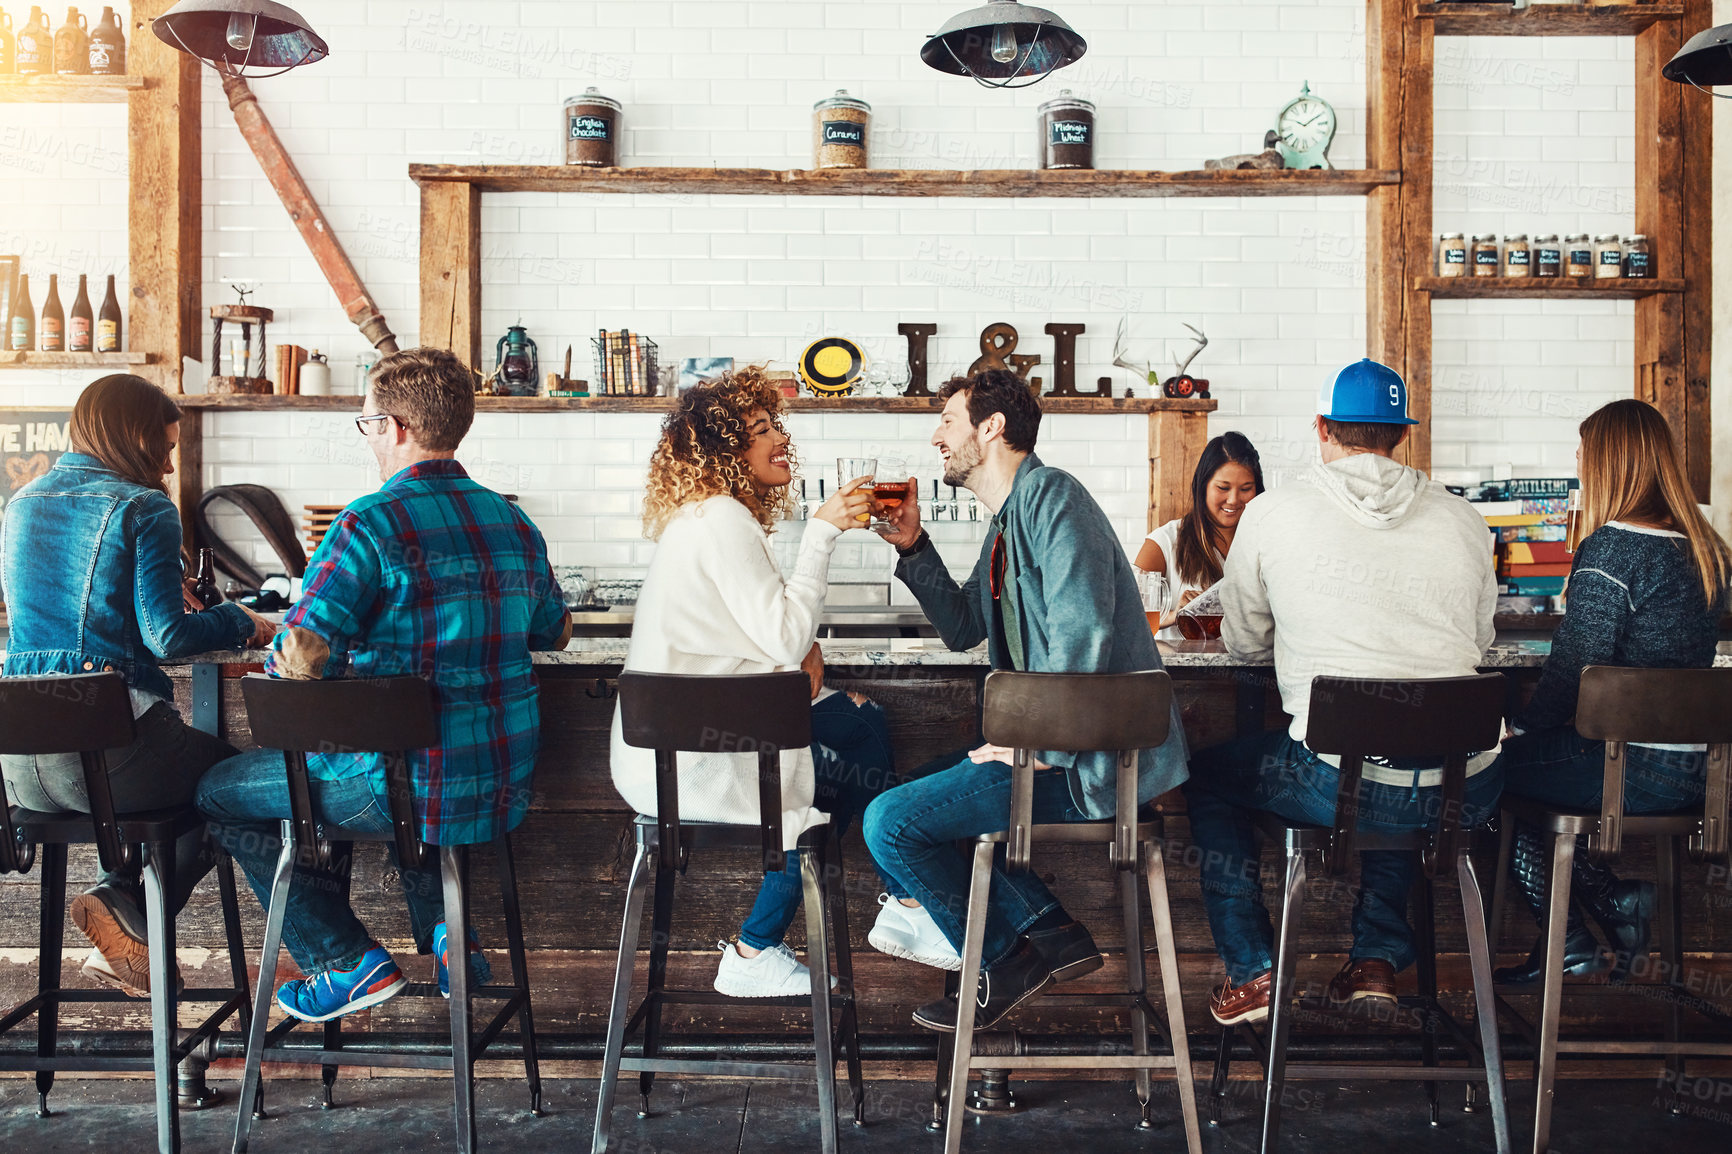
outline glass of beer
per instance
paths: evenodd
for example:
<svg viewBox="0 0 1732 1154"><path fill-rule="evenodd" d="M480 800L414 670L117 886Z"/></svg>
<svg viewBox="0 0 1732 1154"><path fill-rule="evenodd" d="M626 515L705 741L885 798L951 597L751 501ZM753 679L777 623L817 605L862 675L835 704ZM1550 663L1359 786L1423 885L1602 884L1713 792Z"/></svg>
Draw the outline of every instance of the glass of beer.
<svg viewBox="0 0 1732 1154"><path fill-rule="evenodd" d="M874 481L874 498L886 511L896 509L910 498L908 465L905 459L893 457L878 458L878 473L882 475ZM873 528L888 528L891 523L882 512L873 522Z"/></svg>
<svg viewBox="0 0 1732 1154"><path fill-rule="evenodd" d="M872 495L876 489L874 481L879 463L875 458L838 458L837 463L837 484L839 493L844 491L849 483L862 476L867 478L860 484L859 490ZM871 513L865 512L855 516L856 521L863 525L871 520Z"/></svg>
<svg viewBox="0 0 1732 1154"><path fill-rule="evenodd" d="M1139 574L1139 585L1143 607L1151 633L1156 635L1160 633L1167 605L1167 583L1165 573L1156 571L1146 571Z"/></svg>
<svg viewBox="0 0 1732 1154"><path fill-rule="evenodd" d="M1574 555L1580 543L1580 531L1584 513L1583 489L1577 488L1568 489L1566 511L1566 530L1565 547L1567 552Z"/></svg>

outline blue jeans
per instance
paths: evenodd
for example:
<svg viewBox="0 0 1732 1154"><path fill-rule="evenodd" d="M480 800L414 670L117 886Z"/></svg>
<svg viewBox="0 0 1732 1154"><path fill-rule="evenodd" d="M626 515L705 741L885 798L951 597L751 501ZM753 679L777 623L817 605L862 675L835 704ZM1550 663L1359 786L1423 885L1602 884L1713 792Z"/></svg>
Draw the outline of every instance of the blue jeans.
<svg viewBox="0 0 1732 1154"><path fill-rule="evenodd" d="M1264 810L1294 821L1327 826L1334 822L1338 771L1280 729L1193 754L1191 779L1184 786L1193 840L1200 852L1202 891L1212 933L1231 982L1237 987L1272 968L1273 933L1260 885L1260 855L1253 814ZM1414 962L1415 949L1405 910L1418 865L1414 854L1391 851L1361 852L1361 886L1352 912L1353 959L1383 959L1400 971ZM1362 781L1360 829L1368 831L1409 831L1434 825L1438 788L1392 785ZM1501 760L1468 779L1463 800L1462 824L1467 828L1485 821L1494 811L1502 789Z"/></svg>
<svg viewBox="0 0 1732 1154"><path fill-rule="evenodd" d="M838 833L877 796L893 784L893 763L889 732L882 707L874 701L858 707L845 693L837 693L812 706L812 751L815 769L815 808L828 814ZM802 898L799 854L789 854L784 872L765 875L751 912L742 927L738 940L760 951L780 944L799 910ZM883 879L893 898L905 896L889 879Z"/></svg>
<svg viewBox="0 0 1732 1154"><path fill-rule="evenodd" d="M975 764L963 753L944 760L954 764L887 791L867 808L863 828L866 843L883 874L899 883L905 894L918 900L959 953L963 947L973 855L958 848L955 842L1008 828L1011 796L1011 766L1001 762ZM1002 846L990 886L982 960L988 971L1015 952L1021 934L1044 915L1061 910L1060 903L1032 870L1009 874L1002 866ZM1035 774L1032 817L1036 824L1087 820L1073 805L1065 770L1055 769Z"/></svg>
<svg viewBox="0 0 1732 1154"><path fill-rule="evenodd" d="M261 906L267 906L281 845L281 821L291 816L283 753L263 748L227 759L212 767L199 782L194 804L208 820L210 832L242 868ZM282 941L303 973L310 976L329 968L351 970L375 940L349 906L348 859L342 859L328 873L296 865L288 896ZM375 795L366 777L335 781L311 780L314 816L337 841L343 831L378 833L391 829L387 802ZM428 869L403 869L390 845L410 912L412 934L420 952L429 950L432 932L444 916L441 874L437 864Z"/></svg>
<svg viewBox="0 0 1732 1154"><path fill-rule="evenodd" d="M1604 743L1583 738L1570 725L1519 734L1504 744L1505 789L1511 794L1562 807L1592 809L1601 805L1603 794ZM1700 804L1705 789L1705 753L1672 751L1626 746L1624 809L1629 815L1662 813Z"/></svg>

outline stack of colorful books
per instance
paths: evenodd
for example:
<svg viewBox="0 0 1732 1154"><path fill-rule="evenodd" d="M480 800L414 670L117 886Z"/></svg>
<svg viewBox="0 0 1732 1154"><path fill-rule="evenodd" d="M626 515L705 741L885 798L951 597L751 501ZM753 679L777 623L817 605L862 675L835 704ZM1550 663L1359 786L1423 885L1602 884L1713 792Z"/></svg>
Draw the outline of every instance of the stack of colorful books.
<svg viewBox="0 0 1732 1154"><path fill-rule="evenodd" d="M1500 595L1549 598L1563 594L1570 570L1571 557L1565 546L1568 491L1580 483L1573 478L1520 478L1483 484L1465 494L1486 520L1494 539Z"/></svg>

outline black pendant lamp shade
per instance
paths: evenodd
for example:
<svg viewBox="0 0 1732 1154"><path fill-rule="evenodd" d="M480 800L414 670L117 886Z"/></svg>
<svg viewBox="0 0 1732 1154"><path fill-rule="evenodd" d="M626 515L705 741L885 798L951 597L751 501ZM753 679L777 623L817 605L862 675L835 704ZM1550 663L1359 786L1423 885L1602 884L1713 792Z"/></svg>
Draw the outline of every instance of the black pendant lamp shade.
<svg viewBox="0 0 1732 1154"><path fill-rule="evenodd" d="M951 19L921 47L920 56L928 66L948 74L969 76L986 87L1027 87L1081 58L1087 50L1087 42L1057 15L1045 9L1008 0L993 0L985 5L962 13Z"/></svg>
<svg viewBox="0 0 1732 1154"><path fill-rule="evenodd" d="M1732 23L1708 29L1693 36L1663 68L1662 74L1666 79L1680 83L1686 83L1705 90L1718 85L1732 84Z"/></svg>
<svg viewBox="0 0 1732 1154"><path fill-rule="evenodd" d="M292 8L268 0L182 0L152 22L152 31L164 42L201 60L221 72L245 75L247 69L271 69L279 72L322 59L329 54L328 46Z"/></svg>

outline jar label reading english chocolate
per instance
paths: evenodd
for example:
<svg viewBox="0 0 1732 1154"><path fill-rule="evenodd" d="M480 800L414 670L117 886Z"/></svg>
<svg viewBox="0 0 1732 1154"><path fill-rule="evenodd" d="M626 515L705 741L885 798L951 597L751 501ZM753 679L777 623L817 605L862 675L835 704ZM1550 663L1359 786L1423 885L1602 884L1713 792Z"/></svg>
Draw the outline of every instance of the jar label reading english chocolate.
<svg viewBox="0 0 1732 1154"><path fill-rule="evenodd" d="M570 118L570 140L594 140L605 141L609 139L611 134L611 120L600 117L585 115L577 115Z"/></svg>
<svg viewBox="0 0 1732 1154"><path fill-rule="evenodd" d="M1561 264L1562 255L1560 250L1552 249L1539 249L1537 263L1542 266L1556 266Z"/></svg>
<svg viewBox="0 0 1732 1154"><path fill-rule="evenodd" d="M1085 121L1061 120L1052 120L1050 124L1049 141L1051 145L1089 145L1091 136L1092 123Z"/></svg>
<svg viewBox="0 0 1732 1154"><path fill-rule="evenodd" d="M822 121L822 143L863 147L865 142L864 124L850 121Z"/></svg>

